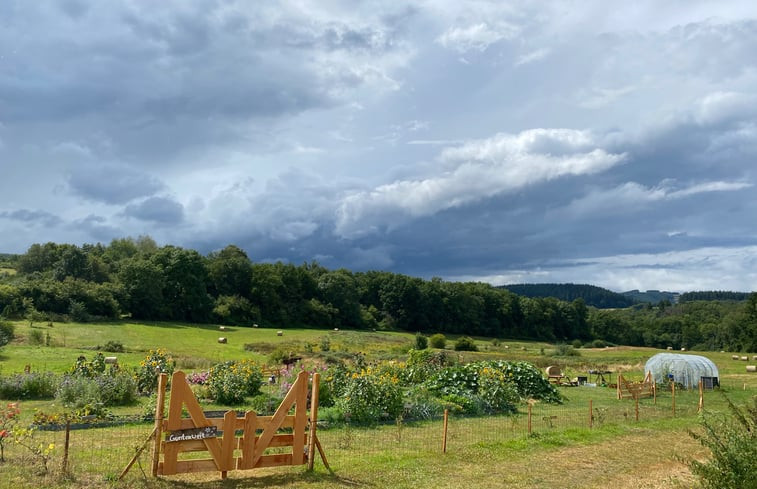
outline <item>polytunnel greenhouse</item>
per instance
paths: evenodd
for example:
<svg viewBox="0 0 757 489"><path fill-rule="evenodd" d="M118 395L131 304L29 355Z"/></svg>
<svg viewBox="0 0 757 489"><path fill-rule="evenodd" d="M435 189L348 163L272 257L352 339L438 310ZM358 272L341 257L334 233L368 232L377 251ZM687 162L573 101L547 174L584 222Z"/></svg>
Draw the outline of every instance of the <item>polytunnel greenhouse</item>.
<svg viewBox="0 0 757 489"><path fill-rule="evenodd" d="M711 388L719 385L719 373L717 367L712 361L705 357L697 355L665 353L653 355L645 364L645 374L650 372L656 383L661 383L668 378L683 385L684 388L696 388L701 380L705 381L705 386Z"/></svg>

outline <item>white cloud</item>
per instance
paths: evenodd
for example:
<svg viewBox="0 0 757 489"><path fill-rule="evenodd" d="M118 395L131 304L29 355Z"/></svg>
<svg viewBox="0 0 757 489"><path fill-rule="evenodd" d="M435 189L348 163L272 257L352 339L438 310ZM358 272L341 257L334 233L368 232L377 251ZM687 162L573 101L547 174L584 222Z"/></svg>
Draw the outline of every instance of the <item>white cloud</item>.
<svg viewBox="0 0 757 489"><path fill-rule="evenodd" d="M547 48L541 48L522 55L517 58L513 66L519 66L529 64L540 60L545 58L551 53L551 49Z"/></svg>
<svg viewBox="0 0 757 489"><path fill-rule="evenodd" d="M588 257L579 260L546 262L525 270L506 270L490 275L462 275L448 278L452 280L474 280L499 285L511 283L586 283L601 286L619 292L636 289L641 290L655 289L677 292L700 290L719 290L752 291L757 280L757 246L739 247L706 247L687 250L658 253L628 254L614 256Z"/></svg>
<svg viewBox="0 0 757 489"><path fill-rule="evenodd" d="M626 155L610 153L596 146L590 132L565 129L534 129L514 135L500 134L488 139L470 141L459 147L445 149L439 157L446 170L424 178L400 180L365 191L353 192L343 198L337 212L336 231L343 236L359 235L386 227L395 227L410 218L432 215L440 211L522 188L529 185L569 175L593 174L607 169L623 161Z"/></svg>
<svg viewBox="0 0 757 489"><path fill-rule="evenodd" d="M651 203L681 199L704 193L715 192L731 192L753 187L753 184L746 182L737 182L715 181L692 184L682 188L676 187L674 181L666 181L657 186L649 187L633 182L628 182L610 189L602 189L593 191L588 194L573 201L564 209L560 212L573 216L584 215L594 216L619 213L627 213L629 208L639 208Z"/></svg>
<svg viewBox="0 0 757 489"><path fill-rule="evenodd" d="M450 27L436 40L442 45L447 48L463 53L473 50L483 52L490 46L500 41L513 39L518 35L519 29L515 26L509 23L501 21L493 25L483 22L473 24L462 27L458 26Z"/></svg>

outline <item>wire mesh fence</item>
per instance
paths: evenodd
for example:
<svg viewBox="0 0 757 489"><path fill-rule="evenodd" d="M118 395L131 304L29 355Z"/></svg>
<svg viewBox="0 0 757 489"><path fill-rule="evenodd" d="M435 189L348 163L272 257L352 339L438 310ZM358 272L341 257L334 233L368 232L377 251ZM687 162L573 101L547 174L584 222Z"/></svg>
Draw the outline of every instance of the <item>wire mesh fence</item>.
<svg viewBox="0 0 757 489"><path fill-rule="evenodd" d="M370 455L413 453L431 453L454 452L477 444L500 443L540 434L564 432L573 429L600 429L610 425L641 423L669 418L695 416L701 408L725 410L725 400L714 391L704 391L701 398L698 390L678 390L658 389L655 398L617 400L614 389L582 387L562 388L566 402L557 405L538 402L522 405L516 414L472 417L450 415L446 423L443 417L419 421L399 419L394 422L371 427L345 425L318 429L318 436L332 467L337 471L355 458ZM53 430L39 428L34 434L35 447L54 447L46 458L8 440L4 444L5 463L0 463L0 488L36 487L28 481L37 481L39 486L56 487L54 480L66 473L79 482L116 480L141 447L145 448L138 457L125 480L150 479L152 444L148 442L153 429L153 423L130 420L92 428L73 426L68 431L60 425ZM741 390L741 384L723 385L723 390Z"/></svg>

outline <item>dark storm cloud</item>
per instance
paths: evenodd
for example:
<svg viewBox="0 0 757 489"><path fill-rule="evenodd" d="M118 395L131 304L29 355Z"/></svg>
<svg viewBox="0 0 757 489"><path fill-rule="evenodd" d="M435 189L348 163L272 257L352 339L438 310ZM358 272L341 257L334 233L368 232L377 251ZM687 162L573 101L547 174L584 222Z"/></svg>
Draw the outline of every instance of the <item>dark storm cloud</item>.
<svg viewBox="0 0 757 489"><path fill-rule="evenodd" d="M39 210L20 209L12 211L0 211L0 219L5 219L12 220L33 225L51 227L59 225L63 222L61 218L48 212Z"/></svg>
<svg viewBox="0 0 757 489"><path fill-rule="evenodd" d="M123 230L109 224L105 217L91 214L82 219L79 219L70 224L71 228L78 231L84 231L94 239L99 242L108 242L116 238L124 236Z"/></svg>
<svg viewBox="0 0 757 489"><path fill-rule="evenodd" d="M161 224L177 224L183 221L184 217L184 207L179 203L172 199L164 197L151 197L141 202L128 205L124 210L124 215L144 221L149 221Z"/></svg>
<svg viewBox="0 0 757 489"><path fill-rule="evenodd" d="M150 196L166 187L162 182L155 178L128 167L116 166L78 167L73 174L69 176L68 183L71 190L76 194L84 198L109 204L123 204L136 198Z"/></svg>

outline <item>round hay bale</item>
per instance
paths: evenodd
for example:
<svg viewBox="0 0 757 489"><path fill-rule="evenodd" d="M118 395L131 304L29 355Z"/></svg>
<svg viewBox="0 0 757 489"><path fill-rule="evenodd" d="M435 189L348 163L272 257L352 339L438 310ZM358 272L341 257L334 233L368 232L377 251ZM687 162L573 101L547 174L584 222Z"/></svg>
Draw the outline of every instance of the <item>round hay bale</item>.
<svg viewBox="0 0 757 489"><path fill-rule="evenodd" d="M283 331L279 330L278 332L277 330L277 336L283 336Z"/></svg>
<svg viewBox="0 0 757 489"><path fill-rule="evenodd" d="M115 356L109 356L104 358L104 363L107 364L117 364L117 357Z"/></svg>
<svg viewBox="0 0 757 489"><path fill-rule="evenodd" d="M746 371L749 372L757 372L757 365L747 365L746 367Z"/></svg>
<svg viewBox="0 0 757 489"><path fill-rule="evenodd" d="M227 342L227 338L225 337L219 337L218 339L218 343L221 344L226 344Z"/></svg>
<svg viewBox="0 0 757 489"><path fill-rule="evenodd" d="M673 347L672 346L668 346L667 349L668 351L672 351L673 349Z"/></svg>
<svg viewBox="0 0 757 489"><path fill-rule="evenodd" d="M683 347L679 350L682 351L686 351L686 348L683 348Z"/></svg>
<svg viewBox="0 0 757 489"><path fill-rule="evenodd" d="M739 356L737 355L732 355L732 359L735 360L739 360Z"/></svg>
<svg viewBox="0 0 757 489"><path fill-rule="evenodd" d="M225 326L221 326L220 325L219 330L224 331L225 331L226 327Z"/></svg>
<svg viewBox="0 0 757 489"><path fill-rule="evenodd" d="M748 361L748 356L742 356L741 359L741 361Z"/></svg>
<svg viewBox="0 0 757 489"><path fill-rule="evenodd" d="M751 358L756 361L757 361L757 355L755 355Z"/></svg>

